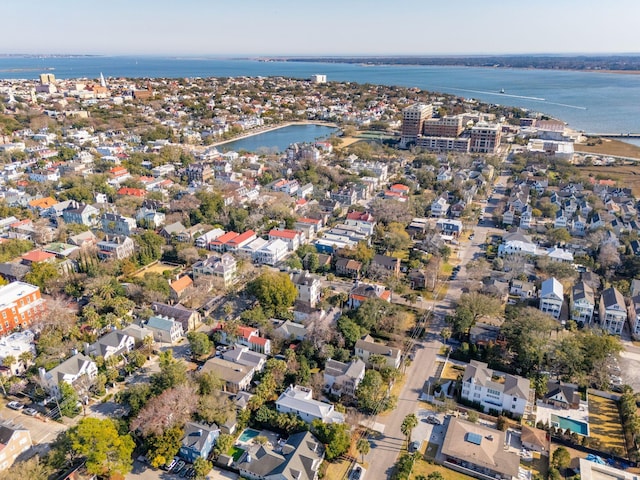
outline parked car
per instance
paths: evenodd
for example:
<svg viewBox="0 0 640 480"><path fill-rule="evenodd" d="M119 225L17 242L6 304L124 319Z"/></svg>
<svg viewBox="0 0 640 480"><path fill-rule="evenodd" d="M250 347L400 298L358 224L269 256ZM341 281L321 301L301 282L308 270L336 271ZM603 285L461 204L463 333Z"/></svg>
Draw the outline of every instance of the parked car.
<svg viewBox="0 0 640 480"><path fill-rule="evenodd" d="M419 441L415 441L410 444L408 449L410 453L412 453L418 451L420 447L420 443Z"/></svg>
<svg viewBox="0 0 640 480"><path fill-rule="evenodd" d="M7 406L10 408L14 410L19 410L23 409L24 405L21 403L17 401L12 401L7 404Z"/></svg>
<svg viewBox="0 0 640 480"><path fill-rule="evenodd" d="M29 416L33 416L37 415L38 411L32 408L27 408L22 411L22 412L27 415Z"/></svg>
<svg viewBox="0 0 640 480"><path fill-rule="evenodd" d="M360 480L362 473L362 469L360 466L356 466L353 470L351 475L351 479L354 480Z"/></svg>
<svg viewBox="0 0 640 480"><path fill-rule="evenodd" d="M441 421L435 416L433 415L429 415L426 419L425 421L430 424L435 425L441 425Z"/></svg>

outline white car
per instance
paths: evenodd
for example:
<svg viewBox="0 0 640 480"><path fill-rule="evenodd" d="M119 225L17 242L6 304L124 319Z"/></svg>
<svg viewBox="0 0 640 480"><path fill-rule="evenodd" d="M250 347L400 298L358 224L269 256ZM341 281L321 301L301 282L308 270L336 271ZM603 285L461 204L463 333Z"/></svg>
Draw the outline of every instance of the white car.
<svg viewBox="0 0 640 480"><path fill-rule="evenodd" d="M8 407L14 410L20 410L24 408L24 405L21 403L17 401L12 401L8 403L7 406Z"/></svg>

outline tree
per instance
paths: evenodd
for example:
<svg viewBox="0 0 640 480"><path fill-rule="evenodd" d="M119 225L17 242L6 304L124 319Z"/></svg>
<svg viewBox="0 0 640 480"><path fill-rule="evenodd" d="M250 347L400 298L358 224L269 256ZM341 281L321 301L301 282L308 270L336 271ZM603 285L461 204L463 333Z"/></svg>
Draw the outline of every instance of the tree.
<svg viewBox="0 0 640 480"><path fill-rule="evenodd" d="M212 343L209 338L207 334L202 332L191 331L187 334L187 338L189 342L192 354L197 357L204 357L210 354L212 347Z"/></svg>
<svg viewBox="0 0 640 480"><path fill-rule="evenodd" d="M471 293L463 293L460 297L455 313L452 319L452 324L453 328L456 333L467 333L480 317L487 316L496 316L502 311L502 304L500 300L494 297L481 294L476 292Z"/></svg>
<svg viewBox="0 0 640 480"><path fill-rule="evenodd" d="M553 453L551 462L554 467L558 469L562 469L567 468L570 464L571 460L571 456L569 451L564 447L560 445Z"/></svg>
<svg viewBox="0 0 640 480"><path fill-rule="evenodd" d="M448 245L444 245L437 251L445 262L446 263L448 262L450 258L452 253L452 249Z"/></svg>
<svg viewBox="0 0 640 480"><path fill-rule="evenodd" d="M547 237L554 243L566 243L571 241L571 235L566 228L553 228L547 232Z"/></svg>
<svg viewBox="0 0 640 480"><path fill-rule="evenodd" d="M391 222L382 234L381 242L388 252L394 252L408 249L411 244L411 239L405 228L405 224L395 222Z"/></svg>
<svg viewBox="0 0 640 480"><path fill-rule="evenodd" d="M151 384L154 391L158 394L170 388L183 384L187 381L186 366L182 360L177 360L173 357L172 350L168 350L161 353L159 360L160 372L153 375L151 379Z"/></svg>
<svg viewBox="0 0 640 480"><path fill-rule="evenodd" d="M47 291L47 286L50 281L58 277L59 273L54 264L47 262L39 262L31 264L31 271L25 275L25 282L30 283L39 287L44 291Z"/></svg>
<svg viewBox="0 0 640 480"><path fill-rule="evenodd" d="M263 273L257 278L248 284L248 291L256 297L265 311L273 313L280 316L286 313L288 309L292 306L297 296L297 290L287 273L281 272L268 271Z"/></svg>
<svg viewBox="0 0 640 480"><path fill-rule="evenodd" d="M48 480L49 476L53 473L49 465L40 460L40 457L36 455L28 460L15 462L9 469L0 473L0 480L22 480L26 479L33 480Z"/></svg>
<svg viewBox="0 0 640 480"><path fill-rule="evenodd" d="M443 342L446 344L451 337L452 333L451 329L448 327L444 327L441 331L440 333L443 339Z"/></svg>
<svg viewBox="0 0 640 480"><path fill-rule="evenodd" d="M146 383L137 383L131 385L126 389L119 393L117 397L118 402L129 406L129 413L131 417L135 417L145 405L152 396L151 386Z"/></svg>
<svg viewBox="0 0 640 480"><path fill-rule="evenodd" d="M411 413L406 416L403 421L401 425L401 432L405 435L408 445L410 442L411 434L413 429L417 426L418 422L417 418L415 414Z"/></svg>
<svg viewBox="0 0 640 480"><path fill-rule="evenodd" d="M148 444L149 448L147 456L149 459L152 466L158 468L168 463L179 451L183 434L182 428L176 426L168 429L160 435L153 435L148 438Z"/></svg>
<svg viewBox="0 0 640 480"><path fill-rule="evenodd" d="M59 384L60 398L59 402L60 414L71 418L78 414L79 410L78 404L79 402L79 397L75 389L68 383L62 380Z"/></svg>
<svg viewBox="0 0 640 480"><path fill-rule="evenodd" d="M211 470L213 467L212 463L201 457L197 457L193 464L193 466L196 480L203 480Z"/></svg>
<svg viewBox="0 0 640 480"><path fill-rule="evenodd" d="M224 434L220 434L216 441L216 445L215 446L214 451L216 455L226 454L230 450L234 443L234 437L231 435L222 433Z"/></svg>
<svg viewBox="0 0 640 480"><path fill-rule="evenodd" d="M356 397L358 401L358 405L359 409L365 412L379 412L387 410L392 405L393 400L387 397L388 386L384 382L381 373L375 370L367 370L363 378L356 391Z"/></svg>
<svg viewBox="0 0 640 480"><path fill-rule="evenodd" d="M207 423L215 423L219 425L225 424L229 418L232 418L235 410L234 405L227 394L219 390L218 390L208 395L201 396L198 403L197 416L203 421Z"/></svg>
<svg viewBox="0 0 640 480"><path fill-rule="evenodd" d="M620 265L621 263L620 255L616 247L611 243L606 243L601 245L599 250L598 257L598 262L605 271L611 268L614 268Z"/></svg>
<svg viewBox="0 0 640 480"><path fill-rule="evenodd" d="M86 458L85 467L89 473L102 476L110 476L114 474L124 475L130 471L132 466L132 455L135 445L134 441L128 434L124 435L119 434L115 424L111 419L99 419L86 417L68 431L71 447L76 453Z"/></svg>
<svg viewBox="0 0 640 480"><path fill-rule="evenodd" d="M167 430L176 427L182 427L191 417L197 407L193 400L196 396L195 388L190 385L184 384L164 391L158 396L150 399L133 420L130 425L131 431L138 431L145 437L152 435L160 436Z"/></svg>
<svg viewBox="0 0 640 480"><path fill-rule="evenodd" d="M339 423L326 424L319 419L312 421L312 430L319 440L326 445L326 459L330 461L339 457L348 451L351 441L348 424L337 424Z"/></svg>
<svg viewBox="0 0 640 480"><path fill-rule="evenodd" d="M361 455L361 462L364 462L364 458L369 452L371 448L370 442L365 438L359 438L356 444L356 448L357 450Z"/></svg>

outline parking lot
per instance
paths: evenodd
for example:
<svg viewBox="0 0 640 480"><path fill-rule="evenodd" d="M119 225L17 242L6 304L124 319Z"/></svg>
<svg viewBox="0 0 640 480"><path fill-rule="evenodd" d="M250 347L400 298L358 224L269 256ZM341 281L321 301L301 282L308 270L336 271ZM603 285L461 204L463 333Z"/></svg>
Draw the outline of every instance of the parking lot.
<svg viewBox="0 0 640 480"><path fill-rule="evenodd" d="M48 443L54 440L59 433L67 429L67 425L48 419L39 414L35 416L29 416L21 411L11 409L4 405L0 410L0 421L4 424L22 427L28 429L30 433L33 445Z"/></svg>

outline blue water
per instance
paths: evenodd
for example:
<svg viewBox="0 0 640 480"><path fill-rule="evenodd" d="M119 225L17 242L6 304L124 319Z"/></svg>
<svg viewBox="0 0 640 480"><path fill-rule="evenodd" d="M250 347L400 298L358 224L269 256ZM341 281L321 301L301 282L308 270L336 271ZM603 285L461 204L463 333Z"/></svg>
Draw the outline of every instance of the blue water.
<svg viewBox="0 0 640 480"><path fill-rule="evenodd" d="M245 429L239 437L237 441L245 443L247 442L258 436L260 433L259 431L251 429Z"/></svg>
<svg viewBox="0 0 640 480"><path fill-rule="evenodd" d="M58 78L98 78L101 72L107 77L158 77L177 78L184 77L279 76L306 78L315 73L327 74L328 80L417 87L425 90L455 94L467 98L476 98L482 101L522 107L562 119L574 128L591 132L629 132L640 133L640 75L544 70L421 66L369 66L349 64L290 62L263 62L259 61L207 58L117 57L38 58L0 57L0 78L37 78L40 72L54 73Z"/></svg>
<svg viewBox="0 0 640 480"><path fill-rule="evenodd" d="M278 153L282 152L290 145L294 143L309 143L321 139L327 138L338 129L321 125L308 124L306 125L293 125L259 134L220 145L217 148L222 151L245 151L261 153Z"/></svg>
<svg viewBox="0 0 640 480"><path fill-rule="evenodd" d="M587 436L588 434L588 426L586 423L564 417L555 415L551 415L551 420L552 424L557 423L561 429L565 430L568 429L572 432L582 435Z"/></svg>

